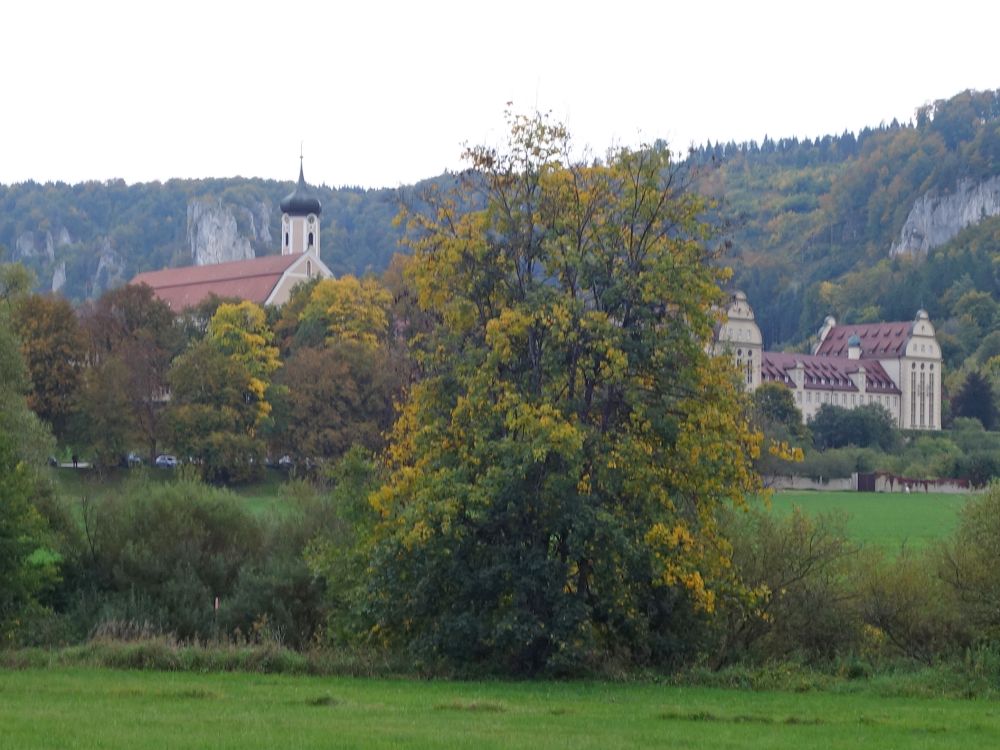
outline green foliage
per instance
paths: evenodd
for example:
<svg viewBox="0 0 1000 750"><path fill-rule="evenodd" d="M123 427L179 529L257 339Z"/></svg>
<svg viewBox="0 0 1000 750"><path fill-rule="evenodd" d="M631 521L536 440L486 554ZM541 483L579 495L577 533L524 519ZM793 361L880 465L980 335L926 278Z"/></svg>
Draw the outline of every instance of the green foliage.
<svg viewBox="0 0 1000 750"><path fill-rule="evenodd" d="M204 479L217 483L237 483L260 477L263 470L264 444L258 432L271 413L272 375L280 365L277 348L270 345L273 335L267 325L264 311L253 303L244 302L237 304L222 303L209 322L205 338L193 345L172 363L168 376L172 394L166 416L171 443L177 452L197 465Z"/></svg>
<svg viewBox="0 0 1000 750"><path fill-rule="evenodd" d="M877 447L887 451L893 449L897 442L898 436L892 417L885 408L877 404L872 404L849 409L824 403L810 421L809 426L813 436L814 445L821 449L850 446L861 447Z"/></svg>
<svg viewBox="0 0 1000 750"><path fill-rule="evenodd" d="M62 297L31 295L20 300L15 308L14 324L21 342L22 352L31 377L32 387L28 400L29 406L39 418L49 424L57 437L64 438L74 409L84 355L84 349L76 316L69 302Z"/></svg>
<svg viewBox="0 0 1000 750"><path fill-rule="evenodd" d="M936 561L929 554L918 554L904 548L900 554L889 560L884 551L871 551L861 562L858 585L862 616L869 627L875 629L869 634L875 641L874 646L927 664L962 652L970 643L969 627L963 621L954 590L945 583L938 574Z"/></svg>
<svg viewBox="0 0 1000 750"><path fill-rule="evenodd" d="M221 628L213 608L215 596L225 602L235 591L243 571L258 562L263 534L259 523L240 507L239 499L229 493L187 479L165 485L140 481L128 486L122 495L95 502L85 509L87 540L90 547L92 579L104 604L97 617L101 620L148 621L159 631L172 633L181 639L215 637Z"/></svg>
<svg viewBox="0 0 1000 750"><path fill-rule="evenodd" d="M94 465L103 470L117 466L121 463L129 448L133 422L131 408L123 385L129 378L129 365L119 356L109 356L87 369L84 374L76 405L78 409L73 432L78 441L89 448Z"/></svg>
<svg viewBox="0 0 1000 750"><path fill-rule="evenodd" d="M439 313L443 325L432 334L423 363L427 377L413 387L392 436L389 480L372 500L380 515L370 565L370 610L380 638L430 658L508 672L571 671L605 659L661 664L687 657L699 619L712 609L725 562L719 557L714 514L723 504L738 503L754 481L748 461L758 445L741 417L743 404L727 372L705 353L723 273L708 262L710 228L700 220L704 204L677 183L665 149L618 150L591 167L569 161L567 131L538 116L512 119L508 149L471 148L467 192L482 188L489 199L485 210L460 213L461 196L428 195L429 210L408 213L416 260L411 267L422 308Z"/></svg>
<svg viewBox="0 0 1000 750"><path fill-rule="evenodd" d="M264 310L252 302L245 301L235 304L221 303L209 322L204 343L213 346L231 361L244 369L248 377L238 383L247 402L255 406L255 419L248 431L252 436L254 431L270 413L271 405L267 400L271 377L280 366L279 352L271 343L274 335L267 324Z"/></svg>
<svg viewBox="0 0 1000 750"><path fill-rule="evenodd" d="M942 548L939 565L941 577L953 590L958 599L964 619L979 633L995 642L1000 638L1000 582L996 575L997 560L1000 560L1000 485L993 483L984 493L969 500L963 509L959 527L953 539Z"/></svg>
<svg viewBox="0 0 1000 750"><path fill-rule="evenodd" d="M380 449L395 414L394 401L402 386L400 374L384 347L371 348L355 342L331 343L323 348L298 347L274 378L281 390L274 400L273 422L268 437L276 455L289 455L304 464L306 460L321 461L339 458L353 445L360 445L372 450Z"/></svg>
<svg viewBox="0 0 1000 750"><path fill-rule="evenodd" d="M826 314L847 322L911 319L918 308L926 307L934 321L944 321L957 297L945 301L944 291L966 272L974 279L972 289L989 294L997 301L991 254L998 225L996 219L982 221L927 259L885 258L915 201L924 194L951 194L962 177L982 181L998 174L1000 135L996 105L998 91L964 92L948 100L935 102L912 124L895 123L810 141L789 138L761 143L721 144L693 149L689 158L702 192L721 200L721 218L733 221L733 243L727 259L735 270L735 284L750 296L767 346L802 341L814 333Z"/></svg>
<svg viewBox="0 0 1000 750"><path fill-rule="evenodd" d="M311 522L308 527L313 534L305 546L305 558L312 573L325 582L326 637L331 644L360 643L365 635L366 584L368 575L366 550L377 518L368 499L384 479L383 472L372 456L356 446L327 470L325 480L332 485L330 491L320 497L307 516Z"/></svg>
<svg viewBox="0 0 1000 750"><path fill-rule="evenodd" d="M751 396L753 415L757 424L774 428L780 427L792 435L801 436L804 432L801 412L795 404L791 390L782 384L767 382L760 385Z"/></svg>
<svg viewBox="0 0 1000 750"><path fill-rule="evenodd" d="M47 529L44 520L31 503L37 489L37 479L16 450L13 436L0 430L0 647L11 646L20 635L32 610L38 608L38 596L57 579L59 557L44 546Z"/></svg>
<svg viewBox="0 0 1000 750"><path fill-rule="evenodd" d="M195 462L205 479L216 483L241 482L259 476L263 466L263 444L252 435L258 416L258 406L245 397L245 386L251 380L247 368L204 340L197 344L175 360L168 376L173 396L166 414L170 443L181 457Z"/></svg>
<svg viewBox="0 0 1000 750"><path fill-rule="evenodd" d="M963 417L977 419L985 430L992 430L996 424L998 415L994 392L990 382L976 370L972 370L968 374L960 389L953 397L951 403L951 412L954 417Z"/></svg>
<svg viewBox="0 0 1000 750"><path fill-rule="evenodd" d="M858 548L847 536L844 517L831 514L808 516L795 507L790 515L780 516L759 511L729 514L724 530L733 547L733 564L741 582L751 596L727 600L721 609L719 643L712 662L716 666L742 659L768 660L797 656L802 658L827 660L838 654L850 652L860 641L860 621L853 606L849 571Z"/></svg>

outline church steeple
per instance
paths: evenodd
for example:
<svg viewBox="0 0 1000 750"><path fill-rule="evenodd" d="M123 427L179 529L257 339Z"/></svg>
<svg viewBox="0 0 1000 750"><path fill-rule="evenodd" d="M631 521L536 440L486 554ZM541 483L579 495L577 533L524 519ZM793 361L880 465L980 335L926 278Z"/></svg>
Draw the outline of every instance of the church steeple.
<svg viewBox="0 0 1000 750"><path fill-rule="evenodd" d="M321 212L321 203L309 188L304 179L303 158L300 152L300 171L297 184L293 192L286 196L279 204L282 212L282 255L306 252L313 252L318 258L320 253L320 228L318 218Z"/></svg>

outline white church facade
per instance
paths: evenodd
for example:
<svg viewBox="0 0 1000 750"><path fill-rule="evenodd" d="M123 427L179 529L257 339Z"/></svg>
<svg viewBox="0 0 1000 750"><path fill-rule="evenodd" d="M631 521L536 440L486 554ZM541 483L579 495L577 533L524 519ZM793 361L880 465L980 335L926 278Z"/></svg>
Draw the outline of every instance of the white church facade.
<svg viewBox="0 0 1000 750"><path fill-rule="evenodd" d="M942 359L934 328L925 311L918 311L913 321L863 324L839 324L831 316L825 320L811 354L764 351L761 334L745 294L736 291L730 298L725 318L717 328L714 347L716 354L730 353L747 388L752 391L762 383L777 382L789 388L806 422L825 404L849 408L872 404L884 406L900 429L935 430L941 429L941 401Z"/></svg>

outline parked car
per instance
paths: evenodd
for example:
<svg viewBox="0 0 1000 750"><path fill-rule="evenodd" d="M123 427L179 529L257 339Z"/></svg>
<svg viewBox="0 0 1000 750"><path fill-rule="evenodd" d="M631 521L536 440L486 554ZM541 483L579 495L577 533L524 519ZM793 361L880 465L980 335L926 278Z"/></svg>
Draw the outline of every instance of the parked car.
<svg viewBox="0 0 1000 750"><path fill-rule="evenodd" d="M139 466L143 464L143 459L141 455L134 451L132 451L127 454L126 459L126 464L130 467Z"/></svg>
<svg viewBox="0 0 1000 750"><path fill-rule="evenodd" d="M155 460L155 465L158 467L165 467L172 468L178 466L178 461L175 456L167 454L160 454Z"/></svg>

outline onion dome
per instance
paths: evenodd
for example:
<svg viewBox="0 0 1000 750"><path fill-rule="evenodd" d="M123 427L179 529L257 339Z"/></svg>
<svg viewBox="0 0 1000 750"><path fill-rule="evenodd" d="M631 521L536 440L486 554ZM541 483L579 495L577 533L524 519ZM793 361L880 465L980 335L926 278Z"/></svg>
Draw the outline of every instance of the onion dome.
<svg viewBox="0 0 1000 750"><path fill-rule="evenodd" d="M848 347L861 347L861 338L856 334L854 334L849 337L848 342Z"/></svg>
<svg viewBox="0 0 1000 750"><path fill-rule="evenodd" d="M301 163L300 164L300 173L295 190L283 199L279 205L282 212L294 216L306 216L310 214L320 215L321 211L321 204L319 200L312 192L306 184Z"/></svg>

